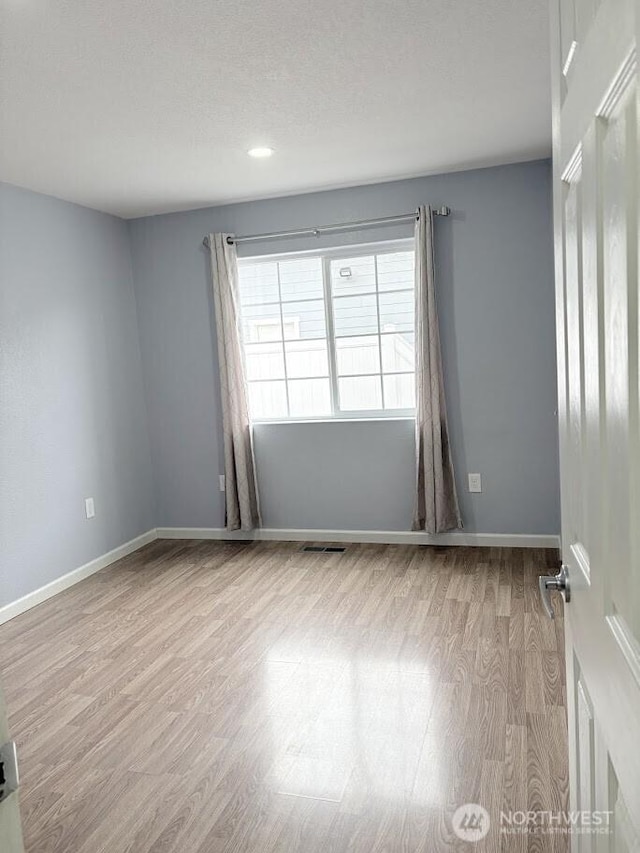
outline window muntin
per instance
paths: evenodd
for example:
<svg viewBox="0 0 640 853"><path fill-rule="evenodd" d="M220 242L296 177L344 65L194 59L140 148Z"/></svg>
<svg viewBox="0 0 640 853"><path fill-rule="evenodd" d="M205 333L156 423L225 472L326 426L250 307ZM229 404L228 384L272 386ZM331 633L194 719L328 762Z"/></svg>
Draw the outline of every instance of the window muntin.
<svg viewBox="0 0 640 853"><path fill-rule="evenodd" d="M414 251L407 242L360 250L332 251L279 258L239 259L241 323L252 421L348 417L390 416L413 413L415 407L414 372Z"/></svg>

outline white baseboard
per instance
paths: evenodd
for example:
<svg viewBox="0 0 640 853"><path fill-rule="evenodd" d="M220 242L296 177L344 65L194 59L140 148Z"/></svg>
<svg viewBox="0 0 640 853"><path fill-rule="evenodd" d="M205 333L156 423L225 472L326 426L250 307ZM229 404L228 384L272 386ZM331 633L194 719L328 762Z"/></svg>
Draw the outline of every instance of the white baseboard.
<svg viewBox="0 0 640 853"><path fill-rule="evenodd" d="M121 545L107 553L62 576L13 602L0 608L0 625L9 620L95 573L153 541L158 537L155 528Z"/></svg>
<svg viewBox="0 0 640 853"><path fill-rule="evenodd" d="M561 543L558 535L501 534L475 533L460 531L434 535L412 531L383 531L261 528L254 531L238 531L230 532L223 528L175 528L166 527L157 529L158 539L186 539L296 541L435 545L512 547L535 548L558 548Z"/></svg>

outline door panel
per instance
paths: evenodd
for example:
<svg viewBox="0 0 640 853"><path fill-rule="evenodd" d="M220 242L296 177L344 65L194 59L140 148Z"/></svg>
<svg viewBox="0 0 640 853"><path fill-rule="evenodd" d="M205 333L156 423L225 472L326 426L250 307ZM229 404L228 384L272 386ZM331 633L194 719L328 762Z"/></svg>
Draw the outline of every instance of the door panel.
<svg viewBox="0 0 640 853"><path fill-rule="evenodd" d="M606 425L608 454L607 475L609 552L610 564L606 594L606 607L630 618L633 607L630 597L633 577L631 556L630 475L632 415L632 396L630 392L630 348L636 336L631 319L630 303L635 289L631 257L633 235L628 233L634 205L627 197L629 180L633 180L633 171L629 162L634 156L632 140L628 139L630 127L635 125L635 87L630 82L617 103L613 104L608 117L600 119L603 126L601 136L603 247L604 278L605 374Z"/></svg>
<svg viewBox="0 0 640 853"><path fill-rule="evenodd" d="M570 576L571 598L565 612L571 804L573 810L611 812L611 833L572 834L573 851L631 851L640 838L640 462L638 254L638 74L635 48L640 0L552 0L554 179L560 454L562 498L562 556ZM566 53L572 40L575 44L569 70Z"/></svg>
<svg viewBox="0 0 640 853"><path fill-rule="evenodd" d="M604 360L603 301L602 242L600 223L600 184L597 177L599 168L599 147L597 125L595 120L586 132L582 145L582 172L584 176L582 202L582 275L581 282L583 339L582 348L584 433L583 439L585 524L583 537L586 553L579 569L585 574L587 583L591 583L591 563L598 567L602 565L603 508L603 460L604 376L601 367ZM600 576L594 581L601 582Z"/></svg>
<svg viewBox="0 0 640 853"><path fill-rule="evenodd" d="M582 273L581 190L580 171L567 187L565 206L566 240L566 274L567 330L568 408L569 446L569 465L575 487L570 491L569 508L569 532L572 542L582 545L584 525L583 454L583 412L582 397L583 385L582 360L582 297L581 289Z"/></svg>
<svg viewBox="0 0 640 853"><path fill-rule="evenodd" d="M595 744L593 710L584 685L581 680L578 679L576 697L578 738L578 797L581 809L591 811L595 809L595 796L594 792L595 784ZM594 849L593 836L586 835L581 838L580 850L590 852Z"/></svg>
<svg viewBox="0 0 640 853"><path fill-rule="evenodd" d="M575 0L566 0L561 5L560 13L561 13L560 27L561 43L561 61L563 74L568 78L570 77L572 60L577 45L576 36L576 15Z"/></svg>

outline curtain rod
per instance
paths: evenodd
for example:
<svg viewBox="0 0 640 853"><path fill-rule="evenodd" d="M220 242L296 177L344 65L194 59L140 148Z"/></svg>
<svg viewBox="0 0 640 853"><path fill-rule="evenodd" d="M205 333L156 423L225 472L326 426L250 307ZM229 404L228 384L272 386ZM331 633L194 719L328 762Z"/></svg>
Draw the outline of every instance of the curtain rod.
<svg viewBox="0 0 640 853"><path fill-rule="evenodd" d="M254 242L272 239L281 239L290 237L313 236L318 236L339 231L395 224L416 220L416 212L380 218L348 222L287 231L228 237L226 242L233 244ZM450 208L443 206L433 210L434 215L441 216L450 216ZM202 241L205 246L209 245L208 236Z"/></svg>

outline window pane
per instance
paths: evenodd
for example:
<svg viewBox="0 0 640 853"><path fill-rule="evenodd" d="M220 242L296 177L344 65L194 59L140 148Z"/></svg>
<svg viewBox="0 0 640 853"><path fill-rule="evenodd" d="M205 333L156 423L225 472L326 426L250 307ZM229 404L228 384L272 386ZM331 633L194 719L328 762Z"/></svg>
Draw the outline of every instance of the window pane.
<svg viewBox="0 0 640 853"><path fill-rule="evenodd" d="M286 352L287 374L288 378L329 376L326 340L313 340L308 342L302 341L290 342L285 345Z"/></svg>
<svg viewBox="0 0 640 853"><path fill-rule="evenodd" d="M326 337L324 300L305 302L290 302L282 304L284 329L285 340L292 340L304 338L322 338Z"/></svg>
<svg viewBox="0 0 640 853"><path fill-rule="evenodd" d="M343 378L338 379L340 406L342 411L369 410L380 410L382 406L380 376Z"/></svg>
<svg viewBox="0 0 640 853"><path fill-rule="evenodd" d="M414 291L404 291L397 293L381 293L379 297L380 323L381 331L414 331Z"/></svg>
<svg viewBox="0 0 640 853"><path fill-rule="evenodd" d="M375 292L375 266L373 256L339 259L331 261L331 279L333 294L338 295L344 295Z"/></svg>
<svg viewBox="0 0 640 853"><path fill-rule="evenodd" d="M336 355L338 375L351 375L356 374L379 373L380 369L379 337L376 335L364 337L341 338L336 341Z"/></svg>
<svg viewBox="0 0 640 853"><path fill-rule="evenodd" d="M251 414L254 419L327 416L332 414L333 355L329 358L331 342L327 341L326 311L322 254L281 260L241 261L239 271L242 329ZM414 408L414 254L411 250L351 257L346 249L347 256L329 259L332 321L334 329L339 411L354 412L373 411Z"/></svg>
<svg viewBox="0 0 640 853"><path fill-rule="evenodd" d="M414 288L414 253L410 251L378 255L377 259L378 265L378 287L380 291L408 288Z"/></svg>
<svg viewBox="0 0 640 853"><path fill-rule="evenodd" d="M277 381L273 382L248 382L249 401L252 418L288 417L285 381Z"/></svg>
<svg viewBox="0 0 640 853"><path fill-rule="evenodd" d="M272 306L243 306L242 311L242 320L243 338L245 345L254 342L282 340L282 333L279 304Z"/></svg>
<svg viewBox="0 0 640 853"><path fill-rule="evenodd" d="M414 374L399 374L401 375L383 376L385 401L385 409L411 409L415 408L415 379Z"/></svg>
<svg viewBox="0 0 640 853"><path fill-rule="evenodd" d="M288 383L291 416L300 417L326 415L331 413L330 384L328 379L313 379L293 380Z"/></svg>
<svg viewBox="0 0 640 853"><path fill-rule="evenodd" d="M321 259L316 257L279 262L281 297L283 301L287 301L311 298L323 298L324 292L323 288L322 265Z"/></svg>
<svg viewBox="0 0 640 853"><path fill-rule="evenodd" d="M260 263L258 264L239 264L238 269L241 305L247 305L258 304L268 302L275 302L279 301L277 263Z"/></svg>
<svg viewBox="0 0 640 853"><path fill-rule="evenodd" d="M270 379L279 379L284 378L284 360L281 342L274 342L263 344L245 344L245 358L247 380Z"/></svg>
<svg viewBox="0 0 640 853"><path fill-rule="evenodd" d="M403 334L386 334L381 336L381 341L383 372L392 372L415 371L414 336L413 332Z"/></svg>
<svg viewBox="0 0 640 853"><path fill-rule="evenodd" d="M340 298L333 301L334 309L334 323L336 336L344 336L378 332L377 308L375 295L361 296Z"/></svg>

